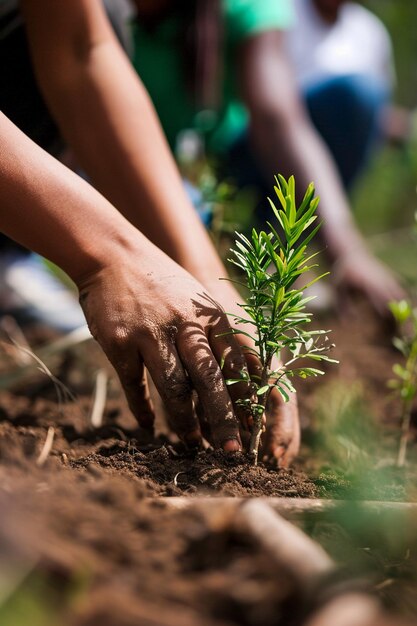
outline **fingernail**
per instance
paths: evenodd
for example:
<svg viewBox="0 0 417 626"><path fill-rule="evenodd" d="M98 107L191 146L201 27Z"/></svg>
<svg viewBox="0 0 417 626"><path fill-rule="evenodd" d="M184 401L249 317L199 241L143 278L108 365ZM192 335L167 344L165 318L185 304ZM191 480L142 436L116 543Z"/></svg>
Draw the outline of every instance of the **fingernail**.
<svg viewBox="0 0 417 626"><path fill-rule="evenodd" d="M241 451L241 447L239 443L236 439L230 439L226 441L225 441L223 445L223 450L226 452L236 452Z"/></svg>

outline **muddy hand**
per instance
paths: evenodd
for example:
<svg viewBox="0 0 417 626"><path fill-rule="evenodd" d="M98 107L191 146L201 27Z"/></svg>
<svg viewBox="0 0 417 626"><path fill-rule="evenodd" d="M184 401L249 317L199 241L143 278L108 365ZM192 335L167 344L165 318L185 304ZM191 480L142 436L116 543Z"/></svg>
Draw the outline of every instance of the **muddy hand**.
<svg viewBox="0 0 417 626"><path fill-rule="evenodd" d="M79 284L81 303L92 334L101 345L118 374L130 407L142 427L153 430L153 413L144 379L144 365L149 372L168 412L170 426L185 443L197 447L201 442L201 429L194 409L193 394L196 393L206 421L210 427L212 444L227 451L241 450L238 421L235 416L231 399L220 367L225 345L227 366L231 371L244 365L244 357L237 341L232 336L218 337L230 329L227 317L221 308L194 278L157 249L137 259L132 254L121 263L112 265Z"/></svg>

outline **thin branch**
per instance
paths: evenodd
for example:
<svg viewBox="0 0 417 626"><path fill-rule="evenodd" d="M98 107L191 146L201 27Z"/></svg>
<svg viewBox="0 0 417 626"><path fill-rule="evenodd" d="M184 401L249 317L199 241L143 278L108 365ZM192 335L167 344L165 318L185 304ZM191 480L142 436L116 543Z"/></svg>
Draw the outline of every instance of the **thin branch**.
<svg viewBox="0 0 417 626"><path fill-rule="evenodd" d="M234 519L234 526L239 530L252 537L256 545L263 549L268 556L275 564L278 569L289 575L298 583L303 586L315 578L331 571L336 565L320 545L312 540L301 530L283 518L271 508L268 504L257 499L253 499L246 502L237 509Z"/></svg>
<svg viewBox="0 0 417 626"><path fill-rule="evenodd" d="M99 369L96 376L94 395L94 399L90 417L90 421L93 428L99 428L102 426L104 409L106 404L107 394L108 375L105 369Z"/></svg>
<svg viewBox="0 0 417 626"><path fill-rule="evenodd" d="M52 449L55 434L55 430L53 427L49 427L48 430L45 442L41 451L35 463L40 467L44 465Z"/></svg>

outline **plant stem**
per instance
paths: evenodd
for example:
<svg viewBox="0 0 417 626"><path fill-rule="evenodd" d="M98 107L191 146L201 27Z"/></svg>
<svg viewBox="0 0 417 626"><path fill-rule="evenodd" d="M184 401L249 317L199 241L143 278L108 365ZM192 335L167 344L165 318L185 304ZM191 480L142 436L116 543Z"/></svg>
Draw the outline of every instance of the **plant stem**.
<svg viewBox="0 0 417 626"><path fill-rule="evenodd" d="M249 446L249 454L253 460L253 465L257 467L260 441L262 433L265 410L262 414L256 413L253 417L254 422L252 428ZM261 381L260 388L268 384L269 374L272 358L270 355L262 370ZM258 403L266 407L266 403L269 392L269 390L258 398Z"/></svg>
<svg viewBox="0 0 417 626"><path fill-rule="evenodd" d="M397 466L402 467L405 465L408 439L411 421L411 416L414 396L405 398L403 403L401 436L397 461ZM412 344L411 352L407 361L406 368L409 375L411 383L415 391L417 375L417 341Z"/></svg>
<svg viewBox="0 0 417 626"><path fill-rule="evenodd" d="M249 454L252 458L254 467L258 465L258 456L261 434L262 436L263 421L264 413L261 415L256 415L252 429L249 447Z"/></svg>

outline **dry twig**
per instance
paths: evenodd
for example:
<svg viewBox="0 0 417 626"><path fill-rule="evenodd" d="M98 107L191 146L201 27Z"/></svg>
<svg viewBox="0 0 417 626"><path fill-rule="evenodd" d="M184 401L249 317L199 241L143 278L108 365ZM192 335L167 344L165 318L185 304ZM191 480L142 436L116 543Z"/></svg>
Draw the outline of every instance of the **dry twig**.
<svg viewBox="0 0 417 626"><path fill-rule="evenodd" d="M49 427L48 430L45 442L41 451L35 463L40 467L44 465L52 449L54 439L55 431L54 427Z"/></svg>
<svg viewBox="0 0 417 626"><path fill-rule="evenodd" d="M93 428L101 428L103 420L103 415L107 397L107 392L108 374L103 368L97 371L94 393L94 400L90 417L90 421Z"/></svg>
<svg viewBox="0 0 417 626"><path fill-rule="evenodd" d="M1 376L0 381L0 389L7 389L14 385L22 382L28 375L32 375L36 369L36 364L41 365L44 374L47 369L44 361L53 356L64 352L69 349L86 341L91 339L91 335L86 325L84 326L53 342L41 348L36 354L31 350L24 347L25 346L18 345L19 350L28 355L31 359L30 364L18 367L10 372Z"/></svg>
<svg viewBox="0 0 417 626"><path fill-rule="evenodd" d="M246 502L236 509L233 524L236 529L252 537L256 545L263 549L276 564L277 568L281 569L287 573L298 583L303 586L311 582L313 578L323 575L335 567L332 560L320 545L309 538L305 533L273 511L267 503L257 499L253 499Z"/></svg>
<svg viewBox="0 0 417 626"><path fill-rule="evenodd" d="M10 347L12 351L12 356L18 366L25 366L32 362L28 354L20 349L21 346L28 351L32 350L21 328L13 317L6 315L1 318L0 323L0 327L10 341L11 343Z"/></svg>

